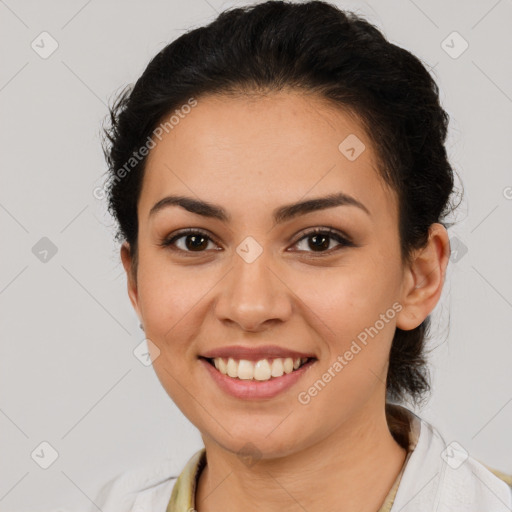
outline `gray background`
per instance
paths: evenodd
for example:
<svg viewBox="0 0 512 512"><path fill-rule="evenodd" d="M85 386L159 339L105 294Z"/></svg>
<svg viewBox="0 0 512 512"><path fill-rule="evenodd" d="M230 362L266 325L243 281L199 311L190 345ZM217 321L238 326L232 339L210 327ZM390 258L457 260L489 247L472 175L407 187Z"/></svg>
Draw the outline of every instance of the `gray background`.
<svg viewBox="0 0 512 512"><path fill-rule="evenodd" d="M200 436L166 395L151 367L144 366L131 352L144 338L126 292L126 281L113 236L113 221L92 191L103 184L104 162L98 135L108 102L121 87L139 77L152 55L184 31L209 22L225 7L250 3L213 0L167 1L44 1L0 0L0 52L1 164L0 213L2 245L0 275L0 330L2 337L0 360L0 511L84 510L103 483L119 472L170 457L177 474L194 451L202 447ZM512 4L510 0L447 1L377 0L366 2L336 2L339 7L355 10L377 25L391 41L410 50L431 67L441 89L441 101L451 117L448 147L450 158L463 182L466 194L449 235L458 239L458 252L452 256L443 296L434 313L432 348L433 396L420 414L436 425L449 441L456 440L474 457L504 471L512 472L512 382L511 373L512 337L510 327L512 308L512 174L511 170L512 74L510 63ZM45 30L58 42L58 49L45 60L31 46L32 41L49 50L50 40L40 41ZM51 453L42 443L48 442L60 455L48 469L42 469L31 456L40 462ZM455 59L464 42L449 35L456 30L470 46ZM41 252L49 243L46 236L57 249L56 254Z"/></svg>

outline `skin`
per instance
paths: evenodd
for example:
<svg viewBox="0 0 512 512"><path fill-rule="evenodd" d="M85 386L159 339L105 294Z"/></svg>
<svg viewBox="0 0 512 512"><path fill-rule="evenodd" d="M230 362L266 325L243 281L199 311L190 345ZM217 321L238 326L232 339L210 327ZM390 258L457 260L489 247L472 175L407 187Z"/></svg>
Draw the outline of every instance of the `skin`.
<svg viewBox="0 0 512 512"><path fill-rule="evenodd" d="M135 274L127 242L121 247L121 258L128 277L128 294L149 338L160 351L152 365L169 396L201 433L209 462L198 480L196 511L342 511L375 512L382 504L403 465L406 453L391 437L385 417L385 385L390 347L395 327L407 330L417 327L434 308L441 295L449 254L448 234L442 224L432 224L428 245L415 253L412 263L404 266L400 260L397 197L378 176L375 150L357 119L317 98L287 90L261 97L199 97L198 104L150 152L138 207L139 235L139 263ZM197 356L213 348L238 344L248 346L272 344L315 354L318 360L292 388L270 399L251 401L228 396L214 383ZM402 308L368 343L306 406L296 398L325 373L365 327L372 326L396 302ZM353 206L339 206L310 213L274 226L271 214L276 207L343 191L363 203L371 214ZM173 205L150 217L148 212L157 201L170 194L184 195L223 206L232 217L230 224L200 216ZM175 243L176 250L158 245L182 228L200 228L212 235L200 251L192 251L185 236ZM317 250L304 230L329 226L348 235L356 246L344 246L330 237L327 248ZM355 161L348 160L337 147L350 134L355 134L367 147ZM264 252L249 264L235 250L247 236L253 236ZM260 460L251 466L236 454L248 442L255 446Z"/></svg>

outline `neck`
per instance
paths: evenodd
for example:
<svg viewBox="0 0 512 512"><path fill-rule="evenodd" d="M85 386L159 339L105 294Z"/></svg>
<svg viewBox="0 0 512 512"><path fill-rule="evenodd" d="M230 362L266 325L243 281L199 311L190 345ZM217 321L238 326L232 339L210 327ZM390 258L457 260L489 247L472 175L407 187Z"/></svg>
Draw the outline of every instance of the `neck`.
<svg viewBox="0 0 512 512"><path fill-rule="evenodd" d="M271 512L306 510L334 510L346 512L376 512L380 508L402 468L407 452L395 440L390 432L386 418L385 406L375 412L361 411L329 436L299 452L275 459L261 459L255 464L249 467L242 463L236 453L229 452L210 440L204 438L207 456L207 464L200 475L196 492L196 511L209 512L221 510L225 512L244 510L248 512L264 510Z"/></svg>

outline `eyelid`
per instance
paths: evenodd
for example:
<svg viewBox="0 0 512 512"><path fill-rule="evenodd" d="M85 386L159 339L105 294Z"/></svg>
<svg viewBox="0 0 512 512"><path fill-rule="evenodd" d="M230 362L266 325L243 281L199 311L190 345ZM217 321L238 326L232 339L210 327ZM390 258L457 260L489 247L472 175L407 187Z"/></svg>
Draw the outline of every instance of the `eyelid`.
<svg viewBox="0 0 512 512"><path fill-rule="evenodd" d="M157 245L165 247L171 247L176 240L189 234L199 234L203 235L213 242L217 245L220 245L215 236L214 236L208 231L204 229L200 228L184 228L173 233L169 236L166 237ZM193 253L193 251L180 251L183 252Z"/></svg>
<svg viewBox="0 0 512 512"><path fill-rule="evenodd" d="M317 227L309 228L302 232L293 244L295 245L304 238L311 235L316 234L326 234L335 239L340 239L346 245L355 246L350 237L342 231L339 230L330 226L319 226Z"/></svg>
<svg viewBox="0 0 512 512"><path fill-rule="evenodd" d="M309 236L316 234L325 234L330 238L338 242L338 246L325 251L295 251L302 253L307 253L315 256L330 255L345 247L353 247L357 246L352 241L351 237L344 232L330 226L317 226L302 231L292 244L292 247L296 245ZM191 255L205 253L210 251L186 251L175 247L173 242L189 234L201 234L207 238L218 246L220 245L215 236L205 229L199 228L184 228L163 239L158 245L164 247L168 247L185 255Z"/></svg>

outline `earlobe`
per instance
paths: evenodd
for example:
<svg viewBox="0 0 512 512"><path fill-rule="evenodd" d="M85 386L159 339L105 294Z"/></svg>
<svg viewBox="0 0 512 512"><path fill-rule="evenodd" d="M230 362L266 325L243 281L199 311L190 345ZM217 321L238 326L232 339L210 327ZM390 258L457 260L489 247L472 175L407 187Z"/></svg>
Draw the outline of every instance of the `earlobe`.
<svg viewBox="0 0 512 512"><path fill-rule="evenodd" d="M403 290L401 303L403 308L397 316L397 327L404 330L410 330L420 325L435 307L442 293L450 252L449 238L445 227L439 223L435 223L430 226L429 233L429 239L426 247L417 251L412 262L405 272Z"/></svg>
<svg viewBox="0 0 512 512"><path fill-rule="evenodd" d="M125 270L127 278L127 284L128 294L133 307L138 315L139 319L141 319L138 303L138 296L137 285L135 277L133 274L132 259L128 242L124 241L121 246L120 253L121 258L123 266Z"/></svg>

